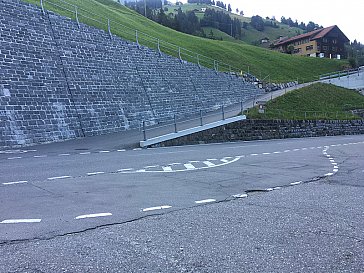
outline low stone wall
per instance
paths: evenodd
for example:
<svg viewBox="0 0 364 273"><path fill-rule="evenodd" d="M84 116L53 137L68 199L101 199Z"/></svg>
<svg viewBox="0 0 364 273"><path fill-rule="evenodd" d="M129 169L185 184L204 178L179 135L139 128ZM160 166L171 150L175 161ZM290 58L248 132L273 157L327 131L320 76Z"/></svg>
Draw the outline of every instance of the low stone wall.
<svg viewBox="0 0 364 273"><path fill-rule="evenodd" d="M174 146L191 144L212 143L224 142L242 140L253 140L274 139L293 138L312 137L327 136L364 134L364 120L334 121L319 121L297 120L244 120L193 134L161 143L159 146Z"/></svg>

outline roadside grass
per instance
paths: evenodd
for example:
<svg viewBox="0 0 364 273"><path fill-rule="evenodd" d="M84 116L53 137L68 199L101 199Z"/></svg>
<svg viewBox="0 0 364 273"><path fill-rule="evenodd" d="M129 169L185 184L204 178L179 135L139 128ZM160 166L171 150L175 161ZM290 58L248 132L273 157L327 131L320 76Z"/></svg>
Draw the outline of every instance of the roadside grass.
<svg viewBox="0 0 364 273"><path fill-rule="evenodd" d="M271 101L267 102L265 112L264 114L259 113L257 107L244 112L249 119L277 119L300 120L337 120L360 119L360 117L350 112L353 110L364 109L364 96L355 91L336 86L329 84L318 83L288 93Z"/></svg>
<svg viewBox="0 0 364 273"><path fill-rule="evenodd" d="M121 5L111 0L67 0L67 2L79 6L79 18L81 22L102 29L107 30L107 18L130 29L127 33L124 28L111 22L111 32L127 40L135 41L135 29L162 40L171 43L216 60L227 63L239 71L247 72L248 71L259 78L269 77L271 81L276 83L299 80L299 82L316 80L318 75L330 72L341 70L348 62L341 60L320 59L297 56L292 56L275 52L265 49L243 43L224 41L211 40L185 34L160 25ZM71 10L75 9L59 0L53 0L51 1L45 1L45 8L53 11L70 18L75 19L75 14L50 4L50 2L57 3L57 5L66 7ZM140 43L155 49L157 46L156 42L152 43L144 38L140 35ZM170 55L178 56L178 46L172 51L162 47L162 51ZM23 1L39 5L40 0L23 0ZM185 60L192 62L197 62L197 58L193 59L187 56L183 56ZM97 14L97 16L88 14L81 10L82 9ZM85 17L84 15L98 19L98 22ZM213 64L209 65L204 65L211 68Z"/></svg>

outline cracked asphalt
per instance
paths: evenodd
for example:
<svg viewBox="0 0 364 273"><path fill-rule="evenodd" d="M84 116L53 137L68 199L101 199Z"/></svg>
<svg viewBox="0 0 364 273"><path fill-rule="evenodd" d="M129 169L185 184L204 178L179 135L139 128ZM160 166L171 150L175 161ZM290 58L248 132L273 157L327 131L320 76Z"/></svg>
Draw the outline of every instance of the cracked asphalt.
<svg viewBox="0 0 364 273"><path fill-rule="evenodd" d="M48 153L43 145L40 150L47 157L33 158L37 151L27 154L21 159L9 160L7 155L0 154L1 168L1 182L28 180L25 184L0 185L0 228L0 272L336 272L364 273L364 147L364 136L342 136L317 138L231 143L180 147L83 155L75 154L65 158L57 154L74 151L65 144L60 144L60 151L53 147ZM172 163L182 163L181 168L187 163L188 172L173 172L180 165L172 165L172 171L157 173L112 173L116 167L142 170L146 166L167 166ZM225 157L229 164L205 169L192 169L190 164L197 165L208 160L212 163ZM29 219L42 220L34 223L3 224L10 219ZM78 220L76 216L107 212L112 215ZM46 180L63 174L72 177L67 179ZM104 173L90 176L80 175L91 171ZM242 198L233 198L240 193ZM144 208L153 208L145 213ZM201 206L198 200L205 201Z"/></svg>

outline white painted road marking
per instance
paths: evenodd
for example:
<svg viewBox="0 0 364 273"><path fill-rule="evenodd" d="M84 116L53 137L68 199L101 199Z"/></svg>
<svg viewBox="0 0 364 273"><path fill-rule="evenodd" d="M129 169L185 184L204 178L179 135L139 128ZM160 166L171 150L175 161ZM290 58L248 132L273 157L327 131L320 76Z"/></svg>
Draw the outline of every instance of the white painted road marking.
<svg viewBox="0 0 364 273"><path fill-rule="evenodd" d="M88 176L91 176L101 174L105 174L105 172L90 172L92 173L87 173Z"/></svg>
<svg viewBox="0 0 364 273"><path fill-rule="evenodd" d="M41 219L8 219L10 220L5 220L1 222L0 223L1 224L10 224L27 223L40 223L41 221Z"/></svg>
<svg viewBox="0 0 364 273"><path fill-rule="evenodd" d="M95 214L91 214L83 215L75 217L76 220L82 219L91 218L103 217L112 216L112 213L99 213Z"/></svg>
<svg viewBox="0 0 364 273"><path fill-rule="evenodd" d="M59 156L70 156L70 154L66 153L62 154L59 154Z"/></svg>
<svg viewBox="0 0 364 273"><path fill-rule="evenodd" d="M217 166L213 163L209 161L203 161L204 164L209 167L214 167Z"/></svg>
<svg viewBox="0 0 364 273"><path fill-rule="evenodd" d="M46 179L51 180L64 179L71 178L71 176L60 176L58 177L54 177L48 178Z"/></svg>
<svg viewBox="0 0 364 273"><path fill-rule="evenodd" d="M99 153L110 153L110 151L106 151L108 150L104 151L99 151Z"/></svg>
<svg viewBox="0 0 364 273"><path fill-rule="evenodd" d="M169 166L164 166L162 167L163 171L168 172L172 172L173 171L171 167Z"/></svg>
<svg viewBox="0 0 364 273"><path fill-rule="evenodd" d="M142 209L143 212L147 212L151 211L160 210L172 208L172 206L166 205L162 206L153 207Z"/></svg>
<svg viewBox="0 0 364 273"><path fill-rule="evenodd" d="M194 170L197 168L195 166L189 163L188 164L184 164L185 168L188 170Z"/></svg>
<svg viewBox="0 0 364 273"><path fill-rule="evenodd" d="M201 204L215 202L217 201L214 199L207 199L203 200L195 201L196 204Z"/></svg>
<svg viewBox="0 0 364 273"><path fill-rule="evenodd" d="M291 185L298 185L302 183L302 181L297 181L299 182L293 182L289 184Z"/></svg>
<svg viewBox="0 0 364 273"><path fill-rule="evenodd" d="M8 160L21 159L23 157L11 157L9 158L8 159Z"/></svg>
<svg viewBox="0 0 364 273"><path fill-rule="evenodd" d="M46 155L37 155L39 156L34 156L34 158L44 158L48 156Z"/></svg>
<svg viewBox="0 0 364 273"><path fill-rule="evenodd" d="M28 183L28 181L17 181L13 182L9 182L3 183L1 184L6 185L21 184Z"/></svg>
<svg viewBox="0 0 364 273"><path fill-rule="evenodd" d="M88 155L92 153L90 152L83 152L78 154L82 155Z"/></svg>
<svg viewBox="0 0 364 273"><path fill-rule="evenodd" d="M234 198L246 198L249 196L246 194L236 194L238 195L233 195Z"/></svg>

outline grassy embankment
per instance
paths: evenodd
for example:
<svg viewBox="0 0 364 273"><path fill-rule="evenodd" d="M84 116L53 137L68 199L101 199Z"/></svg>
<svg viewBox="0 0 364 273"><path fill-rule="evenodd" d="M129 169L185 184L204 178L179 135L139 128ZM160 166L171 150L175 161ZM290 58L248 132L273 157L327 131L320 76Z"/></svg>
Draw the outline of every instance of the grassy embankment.
<svg viewBox="0 0 364 273"><path fill-rule="evenodd" d="M329 72L340 70L347 62L335 60L320 59L286 55L250 45L242 43L237 43L226 41L217 41L193 36L178 32L158 24L117 3L110 0L67 0L67 2L79 6L79 17L80 21L92 26L107 30L107 21L105 18L112 20L111 27L111 32L128 40L135 41L135 29L162 40L179 46L228 64L244 72L249 71L256 76L263 79L269 75L272 82L283 82L296 80L303 81L310 81L316 79L318 75ZM45 8L74 19L76 14L54 6L48 2L56 3L69 9L75 9L57 0L45 1ZM151 43L144 38L145 36L139 33L140 43L156 49L156 43ZM88 11L98 15L100 23L86 18L84 15L97 19L95 15L88 14L84 11ZM177 56L178 47L172 53L162 46L162 51L166 49L166 53ZM196 62L198 58L192 59L182 54L183 59ZM23 0L27 2L39 5L39 0ZM126 28L122 27L113 22L115 22L131 29L125 32ZM203 64L208 67L212 67L212 62Z"/></svg>
<svg viewBox="0 0 364 273"><path fill-rule="evenodd" d="M263 114L258 113L258 108L251 109L246 113L248 118L255 119L301 119L299 120L308 119L313 120L322 119L337 120L354 119L361 118L352 114L351 110L364 109L364 96L355 91L339 87L329 84L323 84L319 83L290 92L267 103L265 113Z"/></svg>

